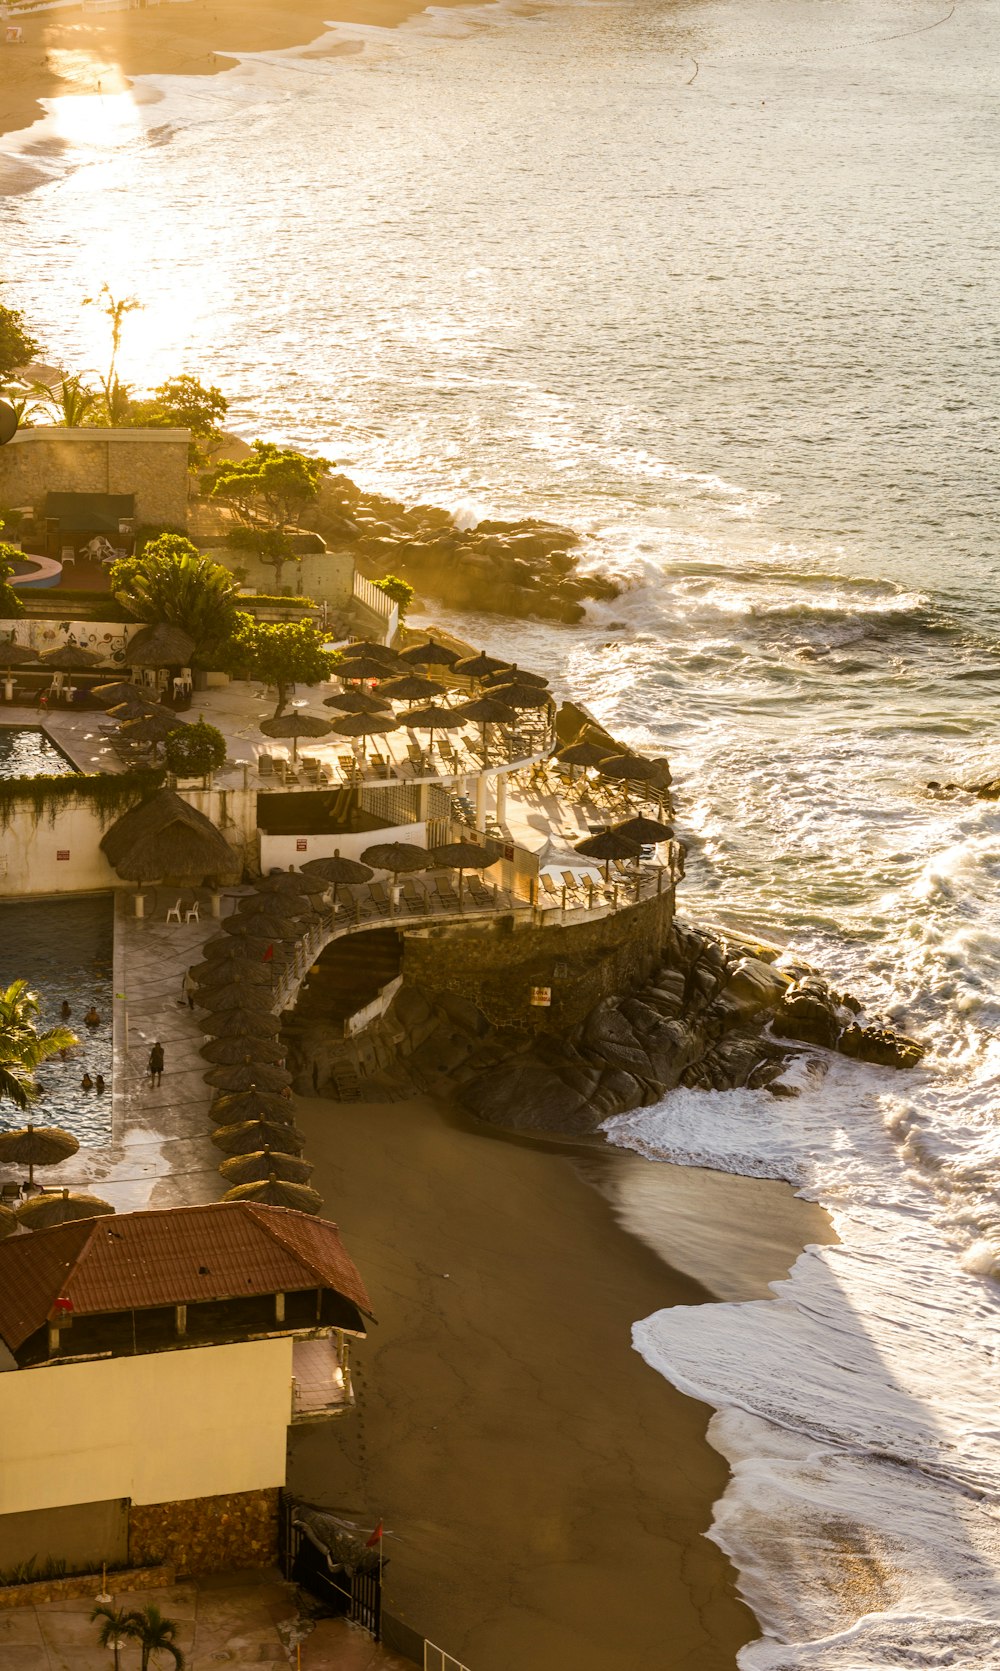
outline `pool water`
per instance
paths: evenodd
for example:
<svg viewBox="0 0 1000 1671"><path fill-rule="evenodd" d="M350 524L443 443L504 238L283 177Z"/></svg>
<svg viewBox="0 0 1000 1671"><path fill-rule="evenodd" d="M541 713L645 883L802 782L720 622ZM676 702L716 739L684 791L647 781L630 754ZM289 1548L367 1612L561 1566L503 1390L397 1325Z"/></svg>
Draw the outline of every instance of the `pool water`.
<svg viewBox="0 0 1000 1671"><path fill-rule="evenodd" d="M66 775L78 771L73 763L44 730L0 725L0 778L15 778L39 775Z"/></svg>
<svg viewBox="0 0 1000 1671"><path fill-rule="evenodd" d="M40 1000L39 1026L59 1025L61 1004L65 998L72 1010L67 1024L81 1039L63 1062L57 1057L42 1066L37 1076L43 1092L30 1117L37 1123L58 1124L73 1132L84 1146L108 1142L111 1132L113 973L113 896L109 894L89 897L0 903L0 982L4 987L17 978L26 978ZM0 1105L0 1130L20 1126L26 1118L8 1102ZM39 1175L42 1182L72 1181L72 1160ZM85 1069L93 1078L102 1073L108 1087L102 1095L80 1088ZM92 1003L102 1019L92 1031L83 1021Z"/></svg>

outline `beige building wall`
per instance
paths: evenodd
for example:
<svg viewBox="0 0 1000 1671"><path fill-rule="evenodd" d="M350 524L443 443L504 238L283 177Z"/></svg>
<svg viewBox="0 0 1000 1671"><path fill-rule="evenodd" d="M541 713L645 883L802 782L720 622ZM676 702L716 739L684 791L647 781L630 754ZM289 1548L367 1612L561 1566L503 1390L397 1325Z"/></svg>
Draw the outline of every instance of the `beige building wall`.
<svg viewBox="0 0 1000 1671"><path fill-rule="evenodd" d="M219 546L205 552L206 556L228 568L245 573L245 584L264 596L281 595L282 588L290 588L292 594L307 597L339 610L348 608L354 592L355 562L349 552L308 553L297 560L288 559L282 567L280 586L277 582L275 566L260 562L253 552L236 550L228 546Z"/></svg>
<svg viewBox="0 0 1000 1671"><path fill-rule="evenodd" d="M0 1515L117 1498L150 1504L278 1487L285 1480L287 1429L291 1414L292 1338L274 1339L0 1373Z"/></svg>
<svg viewBox="0 0 1000 1671"><path fill-rule="evenodd" d="M20 430L9 444L0 449L0 504L31 507L41 516L47 492L67 493L134 494L136 525L169 523L184 527L187 523L189 430L183 429L72 429L55 426L40 426Z"/></svg>

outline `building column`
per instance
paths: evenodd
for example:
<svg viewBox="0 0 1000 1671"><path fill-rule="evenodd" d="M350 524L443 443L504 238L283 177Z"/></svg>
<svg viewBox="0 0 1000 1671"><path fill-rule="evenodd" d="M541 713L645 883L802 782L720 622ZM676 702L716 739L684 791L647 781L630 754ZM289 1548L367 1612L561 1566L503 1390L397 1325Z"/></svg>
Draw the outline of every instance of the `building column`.
<svg viewBox="0 0 1000 1671"><path fill-rule="evenodd" d="M480 773L476 779L475 808L475 822L477 830L483 831L485 827L487 796L487 783L485 774Z"/></svg>
<svg viewBox="0 0 1000 1671"><path fill-rule="evenodd" d="M508 780L506 773L498 773L496 780L496 821L502 828L506 826Z"/></svg>

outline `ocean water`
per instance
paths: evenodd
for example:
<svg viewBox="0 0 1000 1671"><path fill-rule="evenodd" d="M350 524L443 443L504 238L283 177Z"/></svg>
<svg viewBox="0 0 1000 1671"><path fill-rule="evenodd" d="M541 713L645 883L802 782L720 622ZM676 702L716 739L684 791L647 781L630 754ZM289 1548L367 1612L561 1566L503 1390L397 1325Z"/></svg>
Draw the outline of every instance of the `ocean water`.
<svg viewBox="0 0 1000 1671"><path fill-rule="evenodd" d="M427 14L400 31L332 30L314 50L251 59L221 79L148 82L139 102L66 110L12 147L40 170L39 187L0 208L3 272L54 358L85 369L107 357L99 312L80 303L104 280L145 305L127 321L121 372L147 385L185 369L229 392L237 427L321 450L372 488L448 505L465 521L486 513L552 515L582 532L584 558L621 576L624 594L576 630L459 616L456 628L535 662L631 742L670 752L691 860L680 908L693 919L767 935L927 1043L925 1064L907 1076L813 1055L794 1069L795 1099L681 1094L612 1123L610 1137L649 1157L788 1178L831 1211L841 1244L805 1252L773 1301L674 1310L636 1322L635 1346L663 1374L717 1408L711 1435L734 1469L711 1532L732 1556L764 1634L740 1656L746 1671L1000 1666L999 1282L1000 806L926 786L1000 774L1000 565L995 514L1000 373L996 220L998 12L983 0L706 0L698 5L618 0L591 4L499 4Z"/></svg>

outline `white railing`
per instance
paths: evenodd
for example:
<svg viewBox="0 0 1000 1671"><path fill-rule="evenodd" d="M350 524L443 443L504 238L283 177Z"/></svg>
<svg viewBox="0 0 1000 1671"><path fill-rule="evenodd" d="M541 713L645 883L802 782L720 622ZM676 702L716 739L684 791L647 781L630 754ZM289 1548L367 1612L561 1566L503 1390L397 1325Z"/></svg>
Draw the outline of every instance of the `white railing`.
<svg viewBox="0 0 1000 1671"><path fill-rule="evenodd" d="M469 1668L456 1658L425 1639L424 1644L424 1671L469 1671Z"/></svg>
<svg viewBox="0 0 1000 1671"><path fill-rule="evenodd" d="M399 607L397 602L373 582L355 571L353 583L353 593L355 601L378 618L383 628L383 641L387 644L391 644L399 628Z"/></svg>

